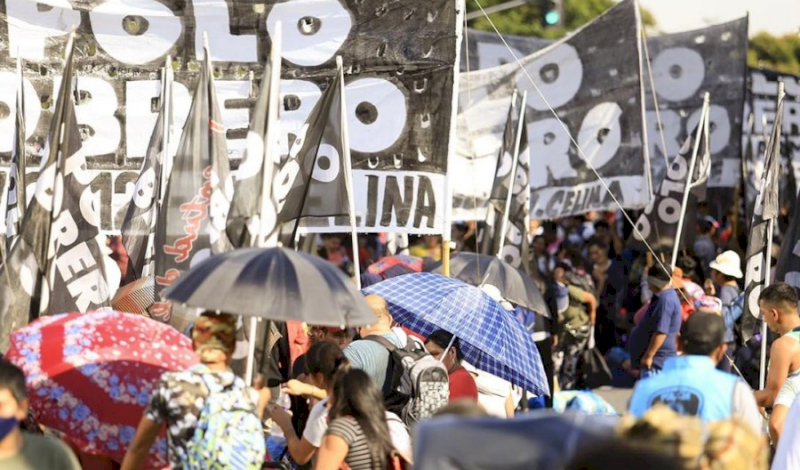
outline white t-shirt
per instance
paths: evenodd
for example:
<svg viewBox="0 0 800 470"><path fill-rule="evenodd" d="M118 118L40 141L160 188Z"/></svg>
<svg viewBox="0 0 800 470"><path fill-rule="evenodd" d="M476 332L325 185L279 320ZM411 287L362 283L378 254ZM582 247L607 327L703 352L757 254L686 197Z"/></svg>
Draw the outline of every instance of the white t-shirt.
<svg viewBox="0 0 800 470"><path fill-rule="evenodd" d="M328 427L328 398L325 398L312 407L305 429L302 436L313 446L317 448L321 446L322 440ZM394 413L386 412L387 423L389 428L392 442L396 450L408 459L412 454L411 439L407 428L400 418Z"/></svg>
<svg viewBox="0 0 800 470"><path fill-rule="evenodd" d="M790 408L784 421L784 426L778 444L772 466L772 470L800 470L800 398L796 398Z"/></svg>
<svg viewBox="0 0 800 470"><path fill-rule="evenodd" d="M509 418L505 406L508 397L512 395L512 387L511 383L487 372L478 370L473 366L462 361L462 365L470 372L476 374L475 381L478 391L478 402L489 415L501 418Z"/></svg>

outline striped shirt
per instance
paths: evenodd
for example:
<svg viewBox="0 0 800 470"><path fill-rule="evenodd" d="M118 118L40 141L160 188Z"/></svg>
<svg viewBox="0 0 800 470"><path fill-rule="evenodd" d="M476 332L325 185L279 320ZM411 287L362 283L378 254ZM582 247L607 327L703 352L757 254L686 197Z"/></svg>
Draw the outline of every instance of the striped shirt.
<svg viewBox="0 0 800 470"><path fill-rule="evenodd" d="M360 425L353 417L347 416L333 420L330 424L325 435L333 435L342 438L348 446L348 453L345 459L345 462L351 470L383 470L377 461L373 462L369 447L367 438L363 432Z"/></svg>

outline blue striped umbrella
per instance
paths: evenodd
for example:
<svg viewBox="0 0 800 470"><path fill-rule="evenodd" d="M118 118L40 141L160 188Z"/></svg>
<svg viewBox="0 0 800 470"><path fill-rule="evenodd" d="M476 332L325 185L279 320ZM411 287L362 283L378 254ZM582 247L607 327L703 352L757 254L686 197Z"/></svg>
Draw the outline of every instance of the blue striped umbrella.
<svg viewBox="0 0 800 470"><path fill-rule="evenodd" d="M396 321L411 330L426 337L439 328L449 331L459 339L465 359L475 367L519 386L536 395L549 395L549 388L538 350L525 328L514 316L481 290L458 280L431 273L415 273L395 277L366 288L362 292L380 296L386 300L391 314Z"/></svg>

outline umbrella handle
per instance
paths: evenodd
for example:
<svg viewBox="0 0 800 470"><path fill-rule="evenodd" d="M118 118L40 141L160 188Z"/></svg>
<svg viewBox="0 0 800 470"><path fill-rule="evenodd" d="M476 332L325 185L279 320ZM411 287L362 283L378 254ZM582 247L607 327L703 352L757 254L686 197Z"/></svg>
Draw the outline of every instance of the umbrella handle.
<svg viewBox="0 0 800 470"><path fill-rule="evenodd" d="M448 345L445 349L441 355L439 360L437 362L442 363L444 358L449 351L453 346L456 339L456 335L453 335Z"/></svg>

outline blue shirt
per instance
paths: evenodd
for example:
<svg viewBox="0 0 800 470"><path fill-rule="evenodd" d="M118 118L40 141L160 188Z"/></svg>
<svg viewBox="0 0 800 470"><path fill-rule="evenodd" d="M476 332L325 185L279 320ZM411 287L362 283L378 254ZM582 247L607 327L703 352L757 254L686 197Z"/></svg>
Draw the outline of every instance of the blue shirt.
<svg viewBox="0 0 800 470"><path fill-rule="evenodd" d="M670 358L666 361L662 372L656 376L638 381L630 399L630 411L633 416L640 417L655 404L664 404L680 415L697 416L706 422L710 422L728 419L737 414L746 419L747 414L737 408L735 398L737 386L744 387L747 386L734 375L716 370L716 364L707 356L688 355ZM747 390L750 395L750 410L756 408L751 393ZM758 427L758 416L754 421Z"/></svg>
<svg viewBox="0 0 800 470"><path fill-rule="evenodd" d="M371 377L378 388L381 390L386 379L386 375L389 364L390 356L388 349L379 343L368 339L361 339L353 342L345 348L343 352L353 368L363 370ZM404 346L398 337L393 333L381 335L399 348Z"/></svg>
<svg viewBox="0 0 800 470"><path fill-rule="evenodd" d="M682 322L681 304L675 289L668 289L655 294L643 318L634 329L629 340L629 348L632 364L636 368L640 368L640 362L642 357L646 352L653 336L660 333L666 335L666 339L654 356L653 367L662 369L666 358L677 356L677 336L680 330Z"/></svg>

